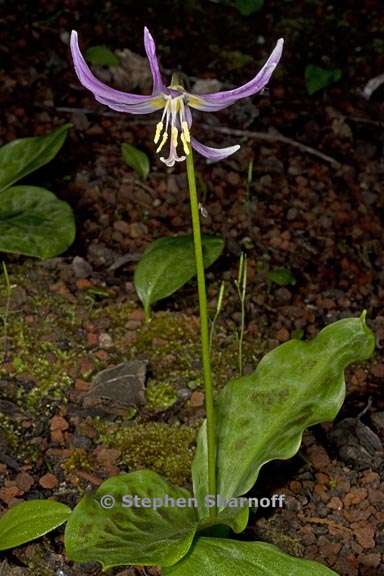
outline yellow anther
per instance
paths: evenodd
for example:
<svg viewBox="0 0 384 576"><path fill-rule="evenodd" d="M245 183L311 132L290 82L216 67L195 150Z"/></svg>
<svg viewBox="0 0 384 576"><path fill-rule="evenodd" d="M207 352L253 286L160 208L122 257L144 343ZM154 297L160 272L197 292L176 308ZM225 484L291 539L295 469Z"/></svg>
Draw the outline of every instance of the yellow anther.
<svg viewBox="0 0 384 576"><path fill-rule="evenodd" d="M186 142L190 142L190 134L187 122L185 121L181 122L183 133L185 136Z"/></svg>
<svg viewBox="0 0 384 576"><path fill-rule="evenodd" d="M156 131L154 139L154 143L157 144L160 138L160 136L162 132L163 128L163 122L160 121L156 126Z"/></svg>
<svg viewBox="0 0 384 576"><path fill-rule="evenodd" d="M172 143L175 148L177 147L178 141L178 130L174 125L172 128Z"/></svg>
<svg viewBox="0 0 384 576"><path fill-rule="evenodd" d="M166 142L168 138L168 133L166 132L164 132L161 143L160 144L156 150L156 153L160 152Z"/></svg>
<svg viewBox="0 0 384 576"><path fill-rule="evenodd" d="M181 135L181 139L183 146L184 152L187 156L190 152L190 150L188 145L187 142L186 136L184 132Z"/></svg>

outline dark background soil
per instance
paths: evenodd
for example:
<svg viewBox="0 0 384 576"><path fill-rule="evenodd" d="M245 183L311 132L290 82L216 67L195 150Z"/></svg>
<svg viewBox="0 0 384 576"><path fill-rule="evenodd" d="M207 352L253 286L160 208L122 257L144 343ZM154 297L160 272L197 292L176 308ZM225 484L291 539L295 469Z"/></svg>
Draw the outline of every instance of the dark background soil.
<svg viewBox="0 0 384 576"><path fill-rule="evenodd" d="M187 233L189 214L184 165L167 170L155 156L152 141L156 116L133 117L108 111L80 86L72 68L68 47L70 29L78 29L82 49L103 43L114 51L126 48L143 56L143 26L148 26L157 41L159 60L166 71L179 70L192 79L217 79L232 87L251 79L281 36L285 38L284 56L265 93L218 113L194 115L194 134L206 144L220 146L241 143L241 151L223 163L208 165L198 157L198 170L205 185L200 190L208 216L202 220L204 230L225 236L225 253L207 274L212 304L222 277L230 283L236 277L239 253L245 248L248 258L247 341L262 340L266 350L302 331L304 337L314 336L326 323L367 310L368 323L377 335L377 349L373 360L347 370L347 400L335 424L315 427L304 436L302 453L290 463L274 464L265 470L257 490L287 493L288 505L269 517L256 517L249 528L249 536L273 541L294 554L322 561L342 576L374 576L384 574L384 513L383 480L384 401L382 392L384 323L383 184L383 88L379 88L368 101L361 94L368 80L384 72L383 7L379 0L326 2L320 0L266 1L262 11L245 18L233 8L209 1L73 1L10 2L0 0L0 145L19 137L40 135L69 120L74 125L62 151L50 165L29 177L28 182L45 186L73 205L79 227L76 242L64 256L47 266L27 267L18 312L26 317L37 312L32 303L47 289L80 309L84 344L105 368L119 358L119 351L105 352L98 337L106 331L102 321L87 316L82 307L84 290L94 285L110 289L117 302L130 302L135 310L129 330L133 341L142 319L131 281L134 265L147 244L160 236ZM4 556L0 574L99 574L99 568L73 566L65 561L59 537L52 537ZM31 464L16 453L4 459L0 449L0 511L16 501L34 496L28 483L19 473L30 475L39 495L61 497L54 480L40 481L49 471L43 458ZM53 416L64 418L72 435L76 433L76 409L56 403L35 438L45 439L40 450L72 450L71 437L51 438ZM120 156L120 142L131 142L149 154L153 166L146 185L141 184ZM342 80L311 96L306 93L304 72L307 64L342 69ZM194 391L187 404L144 420L195 422L202 416L201 400ZM157 306L157 310L197 315L194 284ZM230 331L240 317L234 288L230 288L222 318L223 335ZM266 273L277 266L289 269L296 278L295 286L267 286ZM96 484L114 465L101 459L82 481ZM92 268L88 278L74 277L73 258L80 255ZM243 131L281 134L295 142L266 141ZM82 375L74 370L72 403L80 403ZM322 160L294 145L303 143L337 161ZM28 569L37 552L48 558L46 568ZM26 261L12 256L5 258L11 272ZM248 193L246 184L249 161L254 160L254 176ZM95 450L97 443L91 433L86 450ZM96 299L93 306L102 310L105 302ZM223 126L241 133L221 133ZM52 473L60 479L59 464ZM114 267L123 255L124 263Z"/></svg>

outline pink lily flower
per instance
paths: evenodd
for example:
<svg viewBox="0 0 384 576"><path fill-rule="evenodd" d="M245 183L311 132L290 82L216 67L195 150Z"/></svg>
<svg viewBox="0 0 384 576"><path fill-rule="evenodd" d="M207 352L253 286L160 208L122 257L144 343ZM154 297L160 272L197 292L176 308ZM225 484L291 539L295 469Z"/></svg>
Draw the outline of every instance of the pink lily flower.
<svg viewBox="0 0 384 576"><path fill-rule="evenodd" d="M153 88L151 96L137 95L117 90L104 84L93 75L84 58L79 48L77 31L72 31L70 46L76 73L82 85L93 93L97 101L116 111L134 114L145 114L162 110L161 120L157 124L154 138L154 142L157 146L156 152L160 153L168 140L170 141L168 158L160 158L167 166L171 167L177 162L184 161L189 152L189 145L202 155L212 161L223 159L237 151L241 146L236 145L218 149L206 146L191 136L192 116L191 109L212 112L228 107L240 99L251 96L261 91L267 84L282 55L283 39L279 39L274 49L265 64L253 79L244 85L234 89L210 94L200 95L191 94L173 80L168 87L163 83L157 58L155 43L148 29L144 28L144 44L153 79ZM180 140L184 155L177 152Z"/></svg>

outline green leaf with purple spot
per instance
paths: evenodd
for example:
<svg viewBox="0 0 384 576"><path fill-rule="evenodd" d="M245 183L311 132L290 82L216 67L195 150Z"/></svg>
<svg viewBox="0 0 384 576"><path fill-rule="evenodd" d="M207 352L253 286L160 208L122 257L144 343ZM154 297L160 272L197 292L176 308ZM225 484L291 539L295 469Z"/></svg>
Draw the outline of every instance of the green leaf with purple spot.
<svg viewBox="0 0 384 576"><path fill-rule="evenodd" d="M243 542L224 539L206 538L201 538L194 543L187 556L174 566L162 570L162 576L203 576L207 575L212 576L338 576L335 572L316 562L293 557L281 551L273 545L262 542Z"/></svg>
<svg viewBox="0 0 384 576"><path fill-rule="evenodd" d="M367 359L372 355L375 343L374 335L367 326L363 314L361 318L349 318L338 321L328 326L308 343L295 339L283 344L267 354L252 374L230 381L219 394L216 402L217 422L217 491L225 500L248 493L255 483L261 467L273 459L287 459L293 456L300 447L303 431L310 426L334 419L341 407L345 397L344 370L349 364ZM204 505L204 499L208 492L206 429L204 422L199 434L196 454L192 465L194 490L200 504L199 514L202 519L208 515Z"/></svg>
<svg viewBox="0 0 384 576"><path fill-rule="evenodd" d="M172 486L159 475L149 470L141 470L132 473L115 476L104 482L94 494L85 496L75 508L66 527L65 534L65 548L69 559L81 563L97 561L101 563L104 570L115 566L130 565L154 565L169 566L179 561L188 551L192 543L197 527L197 515L195 506L159 506L156 510L153 504L154 499L161 499L164 503L167 496L175 500L182 499L187 502L191 495L187 490ZM125 499L127 495L150 499L151 507L128 507Z"/></svg>

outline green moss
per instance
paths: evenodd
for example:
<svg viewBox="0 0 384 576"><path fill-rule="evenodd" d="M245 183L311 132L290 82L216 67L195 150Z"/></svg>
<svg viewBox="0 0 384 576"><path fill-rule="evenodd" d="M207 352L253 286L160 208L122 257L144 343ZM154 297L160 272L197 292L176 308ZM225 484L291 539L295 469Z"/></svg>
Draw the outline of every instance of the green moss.
<svg viewBox="0 0 384 576"><path fill-rule="evenodd" d="M298 557L302 557L304 552L304 547L298 539L287 534L285 523L283 522L282 518L278 513L269 518L262 518L256 522L255 529L257 538L272 544L283 550L287 553Z"/></svg>
<svg viewBox="0 0 384 576"><path fill-rule="evenodd" d="M137 354L146 354L152 362L152 369L155 376L164 376L164 368L171 369L176 369L180 371L191 370L195 359L199 357L199 326L196 318L192 318L180 313L160 312L148 323L144 323L137 332L137 338L133 345L133 351Z"/></svg>
<svg viewBox="0 0 384 576"><path fill-rule="evenodd" d="M112 430L110 426L104 428L104 432L100 434L99 442L108 447L118 448L121 452L120 464L127 466L130 471L146 468L152 469L165 477L174 484L183 486L190 481L192 459L193 459L196 430L187 426L154 422L136 424L122 428L118 427Z"/></svg>
<svg viewBox="0 0 384 576"><path fill-rule="evenodd" d="M73 451L70 457L66 459L62 465L63 470L66 474L70 474L77 470L84 470L91 473L94 467L90 461L88 455L84 449L78 448Z"/></svg>
<svg viewBox="0 0 384 576"><path fill-rule="evenodd" d="M0 412L0 435L5 439L8 446L8 451L10 454L14 453L19 461L33 462L37 458L40 452L39 446L25 441L25 430L18 422L14 421L12 417Z"/></svg>
<svg viewBox="0 0 384 576"><path fill-rule="evenodd" d="M175 312L157 312L150 323L133 323L128 334L127 325L133 310L137 309L137 302L122 302L115 298L111 290L109 298L91 299L87 291L77 290L74 297L59 277L69 271L64 269L48 269L30 260L22 265L8 267L12 291L7 319L7 338L4 342L1 319L7 308L7 292L0 278L0 345L5 357L0 366L0 379L10 384L0 389L0 398L15 403L20 409L21 415L18 424L0 415L0 431L20 460L30 460L38 451L37 445L26 441L26 433L29 438L41 436L41 420L48 430L48 420L67 400L76 378L89 379L93 374L109 365L133 359L142 359L148 361L147 404L145 410L155 413L165 410L174 404L180 389L196 389L202 386L199 322L197 317ZM147 425L142 424L148 442L159 433L157 440L164 447L156 461L157 445L143 451L131 448L132 457L124 449L125 461L128 465L153 467L167 475L180 480L189 477L191 456L182 427L155 428L155 432ZM237 348L236 325L225 330L219 321L212 358L216 390L237 374ZM113 347L104 358L88 348L86 335L88 323L94 324L97 332L107 331L113 341ZM244 364L255 365L262 348L245 340L244 347ZM174 437L181 434L183 446L176 451ZM33 423L27 430L20 425L25 418ZM132 426L126 434L134 434Z"/></svg>
<svg viewBox="0 0 384 576"><path fill-rule="evenodd" d="M17 448L20 437L20 431L18 427L14 421L8 416L1 412L0 413L0 433L5 439L10 448L14 450Z"/></svg>
<svg viewBox="0 0 384 576"><path fill-rule="evenodd" d="M162 411L166 410L176 403L177 397L174 387L167 382L157 383L154 381L150 381L147 385L146 396L147 404L146 408L150 410L155 412Z"/></svg>

